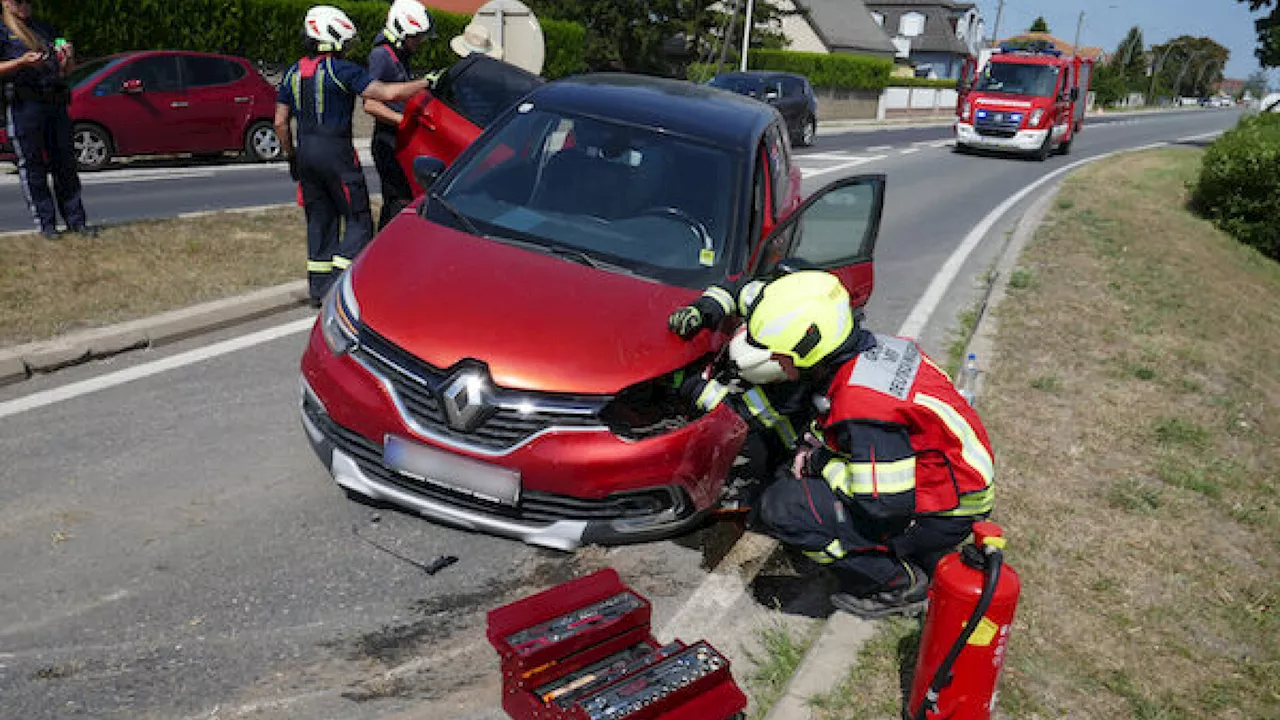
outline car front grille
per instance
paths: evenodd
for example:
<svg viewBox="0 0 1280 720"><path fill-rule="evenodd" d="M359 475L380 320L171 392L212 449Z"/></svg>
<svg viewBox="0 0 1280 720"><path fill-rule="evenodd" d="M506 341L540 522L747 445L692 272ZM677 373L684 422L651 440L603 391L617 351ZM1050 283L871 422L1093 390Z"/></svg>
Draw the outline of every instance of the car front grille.
<svg viewBox="0 0 1280 720"><path fill-rule="evenodd" d="M984 136L1003 137L1014 137L1018 132L1022 119L1022 113L1013 113L1001 111L981 110L975 119L974 126L977 133Z"/></svg>
<svg viewBox="0 0 1280 720"><path fill-rule="evenodd" d="M417 426L443 441L490 450L507 450L551 427L588 428L605 428L597 414L608 398L562 398L532 393L516 393L496 388L496 401L473 429L460 429L449 424L442 402L441 391L453 377L453 372L442 370L424 362L366 328L362 328L353 357L391 385L404 411ZM512 407L523 403L527 408L519 410Z"/></svg>
<svg viewBox="0 0 1280 720"><path fill-rule="evenodd" d="M505 505L404 476L384 465L381 446L335 422L309 397L305 397L303 409L309 419L337 449L351 457L367 477L414 495L468 510L515 520L533 522L553 522L559 520L604 520L651 516L670 509L680 516L686 515L693 504L685 493L674 486L660 487L634 493L616 494L600 499L589 499L535 491L522 491L517 507Z"/></svg>

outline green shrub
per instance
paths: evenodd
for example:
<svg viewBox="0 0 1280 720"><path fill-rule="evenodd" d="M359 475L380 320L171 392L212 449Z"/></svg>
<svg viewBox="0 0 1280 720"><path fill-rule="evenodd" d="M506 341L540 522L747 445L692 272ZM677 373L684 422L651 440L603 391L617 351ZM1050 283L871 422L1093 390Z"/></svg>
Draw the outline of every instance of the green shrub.
<svg viewBox="0 0 1280 720"><path fill-rule="evenodd" d="M824 89L880 91L889 85L892 62L888 59L859 55L799 52L779 50L762 50L751 50L748 56L748 66L752 69L792 72L805 75L813 86Z"/></svg>
<svg viewBox="0 0 1280 720"><path fill-rule="evenodd" d="M1243 118L1237 126L1210 145L1204 157L1200 175L1193 189L1193 203L1199 211L1236 239L1255 248L1274 259L1280 260L1280 114L1263 114Z"/></svg>
<svg viewBox="0 0 1280 720"><path fill-rule="evenodd" d="M302 19L315 0L98 0L87 13L83 0L44 0L41 13L74 43L81 58L97 57L130 50L170 49L226 53L278 65L292 64L302 50ZM547 45L543 74L552 78L579 72L585 65L583 58L585 30L577 24L547 19L541 23ZM388 5L384 0L330 0L348 14L361 32L346 54L362 64L371 49L373 39L384 26ZM414 56L415 71L423 71L446 67L456 60L447 42L462 31L471 16L431 10L439 37L428 43Z"/></svg>
<svg viewBox="0 0 1280 720"><path fill-rule="evenodd" d="M953 79L935 79L908 77L891 77L888 83L888 87L917 87L939 89L956 89L957 84L957 80Z"/></svg>

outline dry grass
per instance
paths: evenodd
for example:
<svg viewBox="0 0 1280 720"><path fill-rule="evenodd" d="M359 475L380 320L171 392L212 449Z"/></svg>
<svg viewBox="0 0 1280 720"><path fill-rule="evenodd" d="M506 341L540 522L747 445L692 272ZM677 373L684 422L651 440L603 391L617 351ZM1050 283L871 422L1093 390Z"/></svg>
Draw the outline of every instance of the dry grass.
<svg viewBox="0 0 1280 720"><path fill-rule="evenodd" d="M1280 266L1235 243L1184 210L1185 184L1198 172L1199 151L1169 149L1095 165L1069 180L1048 224L1021 259L1027 277L998 310L997 358L989 376L983 412L998 453L1000 494L995 517L1010 534L1009 562L1021 573L1024 588L1001 689L1000 716L1009 718L1280 719L1280 510L1276 495L1280 471ZM878 672L870 660L849 679L845 707L828 718L885 717L861 711L877 702L859 691ZM888 625L886 635L906 639L915 631Z"/></svg>
<svg viewBox="0 0 1280 720"><path fill-rule="evenodd" d="M34 234L0 238L6 262L0 265L0 345L10 345L145 316L272 285L305 278L305 228L300 208L286 208L277 210L136 223L106 229L96 241L70 234L52 242Z"/></svg>

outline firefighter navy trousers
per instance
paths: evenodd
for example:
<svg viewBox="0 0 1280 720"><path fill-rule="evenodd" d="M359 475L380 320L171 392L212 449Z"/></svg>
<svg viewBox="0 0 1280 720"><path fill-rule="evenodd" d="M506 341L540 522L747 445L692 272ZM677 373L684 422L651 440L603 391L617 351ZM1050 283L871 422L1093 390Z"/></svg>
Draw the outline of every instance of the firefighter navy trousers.
<svg viewBox="0 0 1280 720"><path fill-rule="evenodd" d="M81 184L77 171L72 136L71 122L65 104L15 98L11 91L6 116L7 130L17 156L20 183L35 222L41 231L52 232L56 229L56 213L60 212L68 228L80 228L86 226L86 215L81 196ZM48 180L49 173L53 175L53 190L51 194Z"/></svg>
<svg viewBox="0 0 1280 720"><path fill-rule="evenodd" d="M300 135L297 150L297 163L301 198L307 219L309 297L314 301L322 299L334 281L351 263L373 237L373 224L366 180L350 137L337 137L315 133Z"/></svg>

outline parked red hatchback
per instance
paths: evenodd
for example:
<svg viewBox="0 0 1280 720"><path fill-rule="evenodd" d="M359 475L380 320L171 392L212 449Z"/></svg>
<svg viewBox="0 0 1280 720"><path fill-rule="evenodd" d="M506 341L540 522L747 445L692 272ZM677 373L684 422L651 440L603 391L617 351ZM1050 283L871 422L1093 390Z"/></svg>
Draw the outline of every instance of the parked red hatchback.
<svg viewBox="0 0 1280 720"><path fill-rule="evenodd" d="M178 51L146 51L125 53L85 62L67 76L73 90L69 112L74 124L74 144L78 164L82 170L98 170L117 157L163 154L216 154L239 150L255 162L279 158L281 147L272 125L276 92L247 59L229 56Z"/></svg>
<svg viewBox="0 0 1280 720"><path fill-rule="evenodd" d="M711 284L745 276L769 276L790 256L838 273L860 305L872 290L871 258L883 203L883 176L859 176L837 181L800 203L800 174L791 162L785 123L775 109L750 99L691 83L612 74L562 80L541 86L496 120L447 170L439 159L418 159L417 168L426 196L388 225L342 277L326 300L302 359L301 418L309 441L336 482L350 493L401 506L441 522L559 549L647 540L686 532L713 510L746 433L746 425L724 406L704 416L675 392L675 373L709 372L734 328L732 323L685 343L667 330L667 316Z"/></svg>

